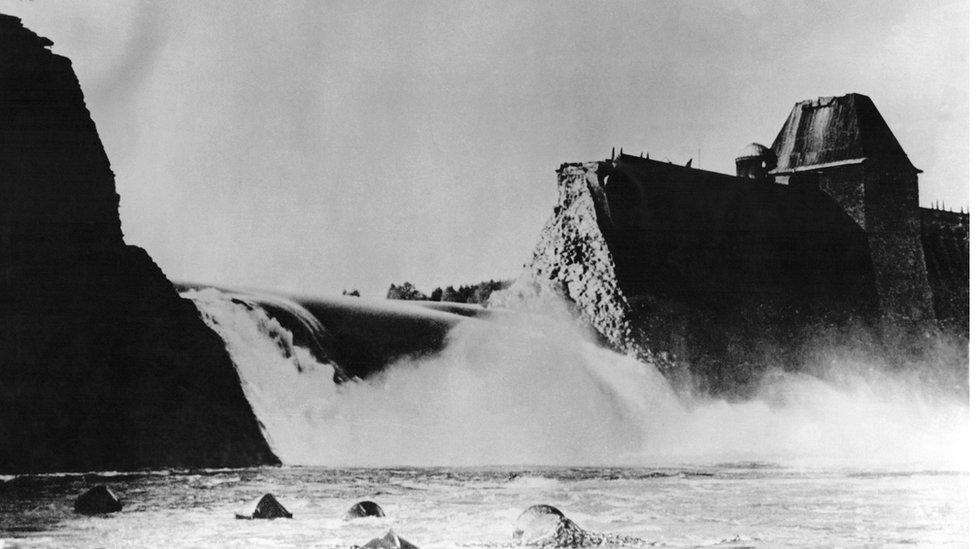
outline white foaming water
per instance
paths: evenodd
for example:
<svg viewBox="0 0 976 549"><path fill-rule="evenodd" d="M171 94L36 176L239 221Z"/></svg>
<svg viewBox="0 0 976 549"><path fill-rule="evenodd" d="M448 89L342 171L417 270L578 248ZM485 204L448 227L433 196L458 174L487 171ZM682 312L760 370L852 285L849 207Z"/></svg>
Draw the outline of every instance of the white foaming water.
<svg viewBox="0 0 976 549"><path fill-rule="evenodd" d="M679 465L750 461L796 465L857 467L870 466L952 469L966 469L968 407L965 398L933 390L905 375L881 373L872 365L852 359L832 364L829 376L779 373L768 376L757 398L740 402L679 396L654 368L592 344L567 320L542 320L539 316L505 315L504 321L465 320L451 331L446 348L432 357L401 361L368 381L334 385L332 365L317 362L309 352L293 345L289 333L260 309L233 302L215 289L183 294L194 300L210 326L222 336L242 378L245 392L275 453L287 464L300 465Z"/></svg>

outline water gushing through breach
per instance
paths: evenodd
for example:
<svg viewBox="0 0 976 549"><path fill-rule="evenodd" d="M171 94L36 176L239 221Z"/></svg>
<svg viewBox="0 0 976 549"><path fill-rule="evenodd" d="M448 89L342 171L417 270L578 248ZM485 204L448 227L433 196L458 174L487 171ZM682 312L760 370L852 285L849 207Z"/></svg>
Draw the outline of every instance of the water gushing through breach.
<svg viewBox="0 0 976 549"><path fill-rule="evenodd" d="M424 357L402 358L375 376L338 385L332 381L335 366L294 343L290 332L256 303L214 290L184 292L195 303L210 326L221 335L240 373L246 393L274 451L287 464L320 465L667 465L754 461L810 465L861 465L964 468L968 409L965 398L926 388L907 375L882 373L856 361L835 365L829 376L779 372L768 376L755 399L738 402L678 395L654 368L586 341L570 320L513 314L495 320L459 319L439 353ZM416 307L411 315L433 314Z"/></svg>

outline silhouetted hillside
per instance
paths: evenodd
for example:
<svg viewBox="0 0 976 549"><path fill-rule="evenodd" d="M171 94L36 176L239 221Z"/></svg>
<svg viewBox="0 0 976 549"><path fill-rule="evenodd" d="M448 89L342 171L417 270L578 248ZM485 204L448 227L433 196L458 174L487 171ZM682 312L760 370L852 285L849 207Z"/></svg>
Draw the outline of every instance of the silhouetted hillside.
<svg viewBox="0 0 976 549"><path fill-rule="evenodd" d="M51 42L22 27L19 19L0 14L0 341L0 472L52 471L162 467L221 467L276 463L242 390L239 377L219 337L204 325L194 305L178 297L173 287L144 250L123 243L113 174L69 60L48 51Z"/></svg>

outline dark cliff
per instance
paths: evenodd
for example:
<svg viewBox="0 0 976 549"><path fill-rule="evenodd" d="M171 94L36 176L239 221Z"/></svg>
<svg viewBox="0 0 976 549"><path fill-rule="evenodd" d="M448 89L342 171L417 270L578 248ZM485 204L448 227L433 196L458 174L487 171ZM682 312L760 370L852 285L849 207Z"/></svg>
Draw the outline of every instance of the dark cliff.
<svg viewBox="0 0 976 549"><path fill-rule="evenodd" d="M0 442L0 472L254 465L276 463L242 390L240 379L218 336L205 326L193 304L182 299L144 250L123 243L114 177L69 60L48 51L51 42L24 28L17 18L0 15Z"/></svg>

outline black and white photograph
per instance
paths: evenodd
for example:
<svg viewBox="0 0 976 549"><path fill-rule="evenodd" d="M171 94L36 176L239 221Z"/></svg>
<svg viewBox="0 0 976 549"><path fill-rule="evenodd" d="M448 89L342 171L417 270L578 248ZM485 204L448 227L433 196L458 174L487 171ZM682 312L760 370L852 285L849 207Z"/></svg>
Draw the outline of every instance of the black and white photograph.
<svg viewBox="0 0 976 549"><path fill-rule="evenodd" d="M358 548L673 547L678 548L969 547L973 538L969 251L971 8L967 0L416 0L0 0L0 548Z"/></svg>

